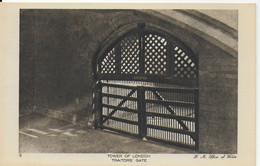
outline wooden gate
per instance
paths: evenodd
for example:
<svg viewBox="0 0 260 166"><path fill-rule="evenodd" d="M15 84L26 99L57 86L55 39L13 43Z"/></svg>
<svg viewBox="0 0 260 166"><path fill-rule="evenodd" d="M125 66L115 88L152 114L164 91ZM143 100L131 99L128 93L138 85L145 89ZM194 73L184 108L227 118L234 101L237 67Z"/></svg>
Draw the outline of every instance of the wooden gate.
<svg viewBox="0 0 260 166"><path fill-rule="evenodd" d="M98 84L100 95L99 103L100 115L100 120L99 127L101 128L139 137L140 138L146 138L152 140L175 145L192 149L198 149L198 89L186 89L163 87L156 87L149 85L135 84L137 85L124 85L117 83L106 83L109 81L103 81Z"/></svg>
<svg viewBox="0 0 260 166"><path fill-rule="evenodd" d="M168 34L159 32L154 29L146 28L145 24L138 24L136 28L122 35L122 37L113 42L102 54L93 65L94 67L93 79L95 83L97 97L94 98L95 108L99 113L99 120L98 127L105 129L149 139L163 142L198 150L198 75L198 57L183 43L175 37Z"/></svg>

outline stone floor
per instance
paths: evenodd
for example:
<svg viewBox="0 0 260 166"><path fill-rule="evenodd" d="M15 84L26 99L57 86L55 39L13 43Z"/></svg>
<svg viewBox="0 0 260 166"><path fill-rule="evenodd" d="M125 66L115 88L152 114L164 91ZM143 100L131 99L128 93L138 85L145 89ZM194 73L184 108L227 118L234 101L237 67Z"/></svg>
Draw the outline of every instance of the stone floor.
<svg viewBox="0 0 260 166"><path fill-rule="evenodd" d="M21 116L19 122L19 147L20 153L32 152L41 153L193 153L193 151L179 148L174 146L165 145L158 143L150 141L144 141L137 138L122 135L106 131L90 129L86 128L66 122L35 113L29 113Z"/></svg>

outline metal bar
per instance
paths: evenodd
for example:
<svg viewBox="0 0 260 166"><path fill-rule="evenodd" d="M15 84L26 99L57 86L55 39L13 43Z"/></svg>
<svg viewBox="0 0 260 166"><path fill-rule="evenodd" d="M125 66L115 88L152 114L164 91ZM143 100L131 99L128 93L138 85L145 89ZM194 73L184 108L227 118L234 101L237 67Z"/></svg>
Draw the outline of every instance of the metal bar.
<svg viewBox="0 0 260 166"><path fill-rule="evenodd" d="M153 91L152 91L155 95L160 101L156 101L159 102L160 105L160 102L163 102L161 101L166 102L162 100L164 99L157 93L159 92ZM190 129L181 121L182 120L176 119L178 122L183 128L183 129L188 130ZM167 110L172 114L176 114L175 113L169 105L166 105Z"/></svg>
<svg viewBox="0 0 260 166"><path fill-rule="evenodd" d="M116 106L121 107L127 101L127 99L124 99ZM128 93L127 97L130 97L136 91L135 89L131 90L131 92L130 93ZM115 109L108 115L109 117L113 115L117 111L117 109ZM103 123L106 122L107 118L106 118L103 120ZM102 103L100 105L101 105ZM102 102L102 101L101 101ZM102 107L101 108L102 108Z"/></svg>

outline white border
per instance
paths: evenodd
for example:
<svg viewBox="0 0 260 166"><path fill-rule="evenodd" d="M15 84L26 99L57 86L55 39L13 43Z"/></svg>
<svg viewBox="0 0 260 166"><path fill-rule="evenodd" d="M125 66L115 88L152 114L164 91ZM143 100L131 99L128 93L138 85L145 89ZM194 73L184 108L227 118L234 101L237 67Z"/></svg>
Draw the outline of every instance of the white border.
<svg viewBox="0 0 260 166"><path fill-rule="evenodd" d="M154 0L127 0L77 0L73 0L75 1L69 0L20 0L3 0L4 3L11 2L54 2L58 3L69 2L86 2L105 3L103 2L110 3L160 3L209 3L255 3L256 5L256 85L259 85L260 80L259 75L260 77L260 67L257 66L260 65L260 58L258 58L258 48L260 47L259 40L259 34L257 30L259 26L259 3L260 1L252 0L160 0L162 1ZM256 86L256 127L257 125L256 132L256 142L257 140L256 147L257 147L256 154L256 158L257 166L260 166L260 144L259 146L260 140L260 134L259 136L260 128L260 121L259 123L260 118L260 114L258 113L260 100L259 96L260 90Z"/></svg>

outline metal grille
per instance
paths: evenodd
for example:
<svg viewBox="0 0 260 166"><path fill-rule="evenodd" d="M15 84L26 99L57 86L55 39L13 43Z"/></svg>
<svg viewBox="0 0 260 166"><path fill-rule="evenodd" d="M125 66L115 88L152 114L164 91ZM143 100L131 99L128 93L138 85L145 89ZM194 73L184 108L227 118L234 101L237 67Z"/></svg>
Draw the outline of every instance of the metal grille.
<svg viewBox="0 0 260 166"><path fill-rule="evenodd" d="M156 87L153 83L145 82L139 82L131 81L128 85L124 85L122 81L102 81L101 86L102 91L101 96L101 122L100 126L101 128L123 133L153 140L189 148L194 149L198 149L198 90L190 88L168 88Z"/></svg>
<svg viewBox="0 0 260 166"><path fill-rule="evenodd" d="M175 45L174 46L174 69L173 76L176 77L182 78L195 79L196 77L196 66L193 60L190 56L191 55L186 54L182 49Z"/></svg>
<svg viewBox="0 0 260 166"><path fill-rule="evenodd" d="M166 39L162 37L155 34L147 34L146 36L145 34L144 40L145 54L144 52L145 60L145 74L154 74L156 75L161 74L161 75L166 73L166 57L167 59L166 52L166 47L167 43Z"/></svg>
<svg viewBox="0 0 260 166"><path fill-rule="evenodd" d="M138 118L137 93L136 88L129 87L125 86L109 84L103 84L102 91L102 125L107 129L126 132L138 135L139 132L138 127Z"/></svg>
<svg viewBox="0 0 260 166"><path fill-rule="evenodd" d="M197 140L194 133L196 132L195 127L195 106L194 108L195 102L195 94L193 90L186 90L176 89L178 90L171 89L167 90L162 88L153 88L145 92L146 102L147 129L147 136L155 139L160 139L160 140L173 142L177 144L182 144L186 146L195 146Z"/></svg>
<svg viewBox="0 0 260 166"><path fill-rule="evenodd" d="M140 52L138 35L136 34L131 34L123 39L121 42L121 73L124 74L138 74L140 70L139 67L140 67L139 62Z"/></svg>
<svg viewBox="0 0 260 166"><path fill-rule="evenodd" d="M115 61L116 56L115 52L115 48L112 48L107 54L103 60L102 60L100 68L101 68L101 71L99 71L103 74L112 74L116 73L116 59Z"/></svg>

